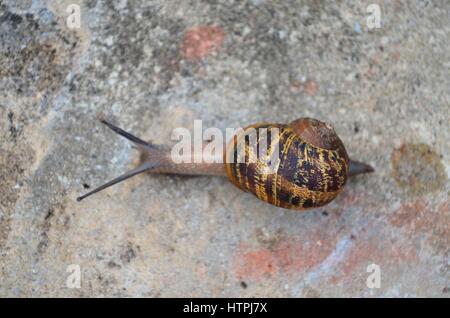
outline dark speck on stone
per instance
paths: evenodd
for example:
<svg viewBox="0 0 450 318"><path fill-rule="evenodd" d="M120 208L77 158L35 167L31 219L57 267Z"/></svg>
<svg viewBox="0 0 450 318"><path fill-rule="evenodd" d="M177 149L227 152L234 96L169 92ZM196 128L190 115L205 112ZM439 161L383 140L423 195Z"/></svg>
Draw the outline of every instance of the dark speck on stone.
<svg viewBox="0 0 450 318"><path fill-rule="evenodd" d="M23 20L23 18L19 15L10 13L9 15L8 13L8 16L10 20L12 23L13 28L16 28Z"/></svg>

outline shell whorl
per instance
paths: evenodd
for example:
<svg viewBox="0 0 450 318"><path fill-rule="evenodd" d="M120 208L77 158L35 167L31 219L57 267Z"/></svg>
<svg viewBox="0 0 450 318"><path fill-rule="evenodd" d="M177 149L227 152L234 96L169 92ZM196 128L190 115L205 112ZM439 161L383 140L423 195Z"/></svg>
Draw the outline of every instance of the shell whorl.
<svg viewBox="0 0 450 318"><path fill-rule="evenodd" d="M277 206L290 209L301 210L322 206L330 202L342 191L348 176L349 160L345 148L331 126L318 120L307 118L301 118L289 124L262 123L249 126L237 133L227 145L224 161L228 177L238 188L251 193L264 201ZM265 157L258 157L258 148L250 145L249 136L256 131L255 141L259 146L265 138L264 146L268 151ZM259 133L261 128L267 128L267 134ZM237 146L241 143L242 147Z"/></svg>

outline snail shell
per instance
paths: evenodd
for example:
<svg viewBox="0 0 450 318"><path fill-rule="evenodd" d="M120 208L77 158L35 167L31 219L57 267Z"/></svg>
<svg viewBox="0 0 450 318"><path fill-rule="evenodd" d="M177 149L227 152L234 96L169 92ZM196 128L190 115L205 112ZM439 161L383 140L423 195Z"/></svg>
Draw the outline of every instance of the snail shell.
<svg viewBox="0 0 450 318"><path fill-rule="evenodd" d="M333 200L343 189L348 179L349 159L343 144L331 126L321 121L309 118L300 118L288 124L264 123L255 124L245 128L232 139L227 145L224 157L227 176L233 184L244 191L252 193L261 200L279 207L290 209L301 210L323 206ZM249 142L249 136L256 130L256 140L258 146L265 138L267 146L267 157L258 157L257 148ZM267 128L267 134L259 134L260 128ZM241 143L242 147L237 146Z"/></svg>

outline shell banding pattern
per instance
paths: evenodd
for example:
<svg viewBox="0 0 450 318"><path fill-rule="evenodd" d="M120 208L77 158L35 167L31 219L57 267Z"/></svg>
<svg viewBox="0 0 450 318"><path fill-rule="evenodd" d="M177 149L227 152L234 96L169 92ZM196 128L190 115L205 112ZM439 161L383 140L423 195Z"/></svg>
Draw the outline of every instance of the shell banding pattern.
<svg viewBox="0 0 450 318"><path fill-rule="evenodd" d="M347 180L348 170L348 159L344 149L329 150L315 146L303 140L289 125L268 123L262 123L249 126L238 132L228 144L226 149L224 161L228 177L233 184L244 191L249 192L266 202L283 208L301 210L323 206L331 201L342 191ZM268 139L264 143L266 147L266 157L257 158L258 149L249 143L249 131L256 132L257 144L261 144L262 138ZM266 128L267 134L259 134L262 128ZM239 143L244 146L239 147Z"/></svg>

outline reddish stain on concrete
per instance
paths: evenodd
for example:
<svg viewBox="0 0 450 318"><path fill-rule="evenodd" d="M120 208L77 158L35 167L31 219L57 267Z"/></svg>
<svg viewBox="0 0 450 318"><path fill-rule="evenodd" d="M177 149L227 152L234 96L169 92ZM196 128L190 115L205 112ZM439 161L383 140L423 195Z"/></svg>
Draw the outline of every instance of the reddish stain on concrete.
<svg viewBox="0 0 450 318"><path fill-rule="evenodd" d="M402 236L399 232L392 240L384 235L374 234L368 236L367 233L357 233L356 239L346 253L342 261L338 264L335 274L331 277L329 281L334 284L354 279L360 280L368 275L366 271L368 265L373 263L379 265L386 270L388 268L411 265L420 261L420 259L417 249L412 243L412 237L416 237L422 238L435 250L437 255L445 255L450 245L450 201L445 201L432 207L428 206L426 199L420 199L415 201L404 203L387 217L387 221L394 227L402 230Z"/></svg>
<svg viewBox="0 0 450 318"><path fill-rule="evenodd" d="M360 275L367 275L367 266L371 264L376 264L385 269L392 265L401 264L409 264L412 262L417 262L419 258L416 250L413 246L402 244L392 244L386 241L381 238L377 241L373 239L365 239L358 242L347 252L345 258L338 267L335 275L332 276L329 281L334 284L338 284L339 282L354 279L360 279Z"/></svg>
<svg viewBox="0 0 450 318"><path fill-rule="evenodd" d="M436 205L437 206L427 206L425 199L421 199L408 203L404 203L396 210L392 214L389 219L390 224L405 231L410 236L416 236L426 234L428 243L439 252L445 253L450 245L450 201L446 201Z"/></svg>
<svg viewBox="0 0 450 318"><path fill-rule="evenodd" d="M303 85L304 90L305 94L309 95L310 96L316 96L319 90L319 84L315 81L311 79L308 79Z"/></svg>
<svg viewBox="0 0 450 318"><path fill-rule="evenodd" d="M424 200L419 200L417 201L403 204L396 210L390 218L390 223L396 227L419 227L419 228L423 226L423 221L427 216L426 210L427 208Z"/></svg>
<svg viewBox="0 0 450 318"><path fill-rule="evenodd" d="M274 256L272 252L266 249L260 249L262 250L257 250L241 252L239 256L238 264L236 266L236 276L240 279L244 279L250 278L257 279L261 278L266 275L270 275L278 271L278 265Z"/></svg>
<svg viewBox="0 0 450 318"><path fill-rule="evenodd" d="M192 60L198 60L202 59L216 51L222 47L225 37L225 33L222 28L214 26L199 26L187 30L184 35L182 43L181 51L182 55L185 59Z"/></svg>
<svg viewBox="0 0 450 318"><path fill-rule="evenodd" d="M336 243L336 239L330 236L322 234L314 234L308 235L308 239L306 242L298 237L289 237L281 240L271 248L250 249L246 244L242 244L234 261L234 269L237 279L251 279L256 280L276 274L288 274L308 270L320 264L333 250Z"/></svg>

